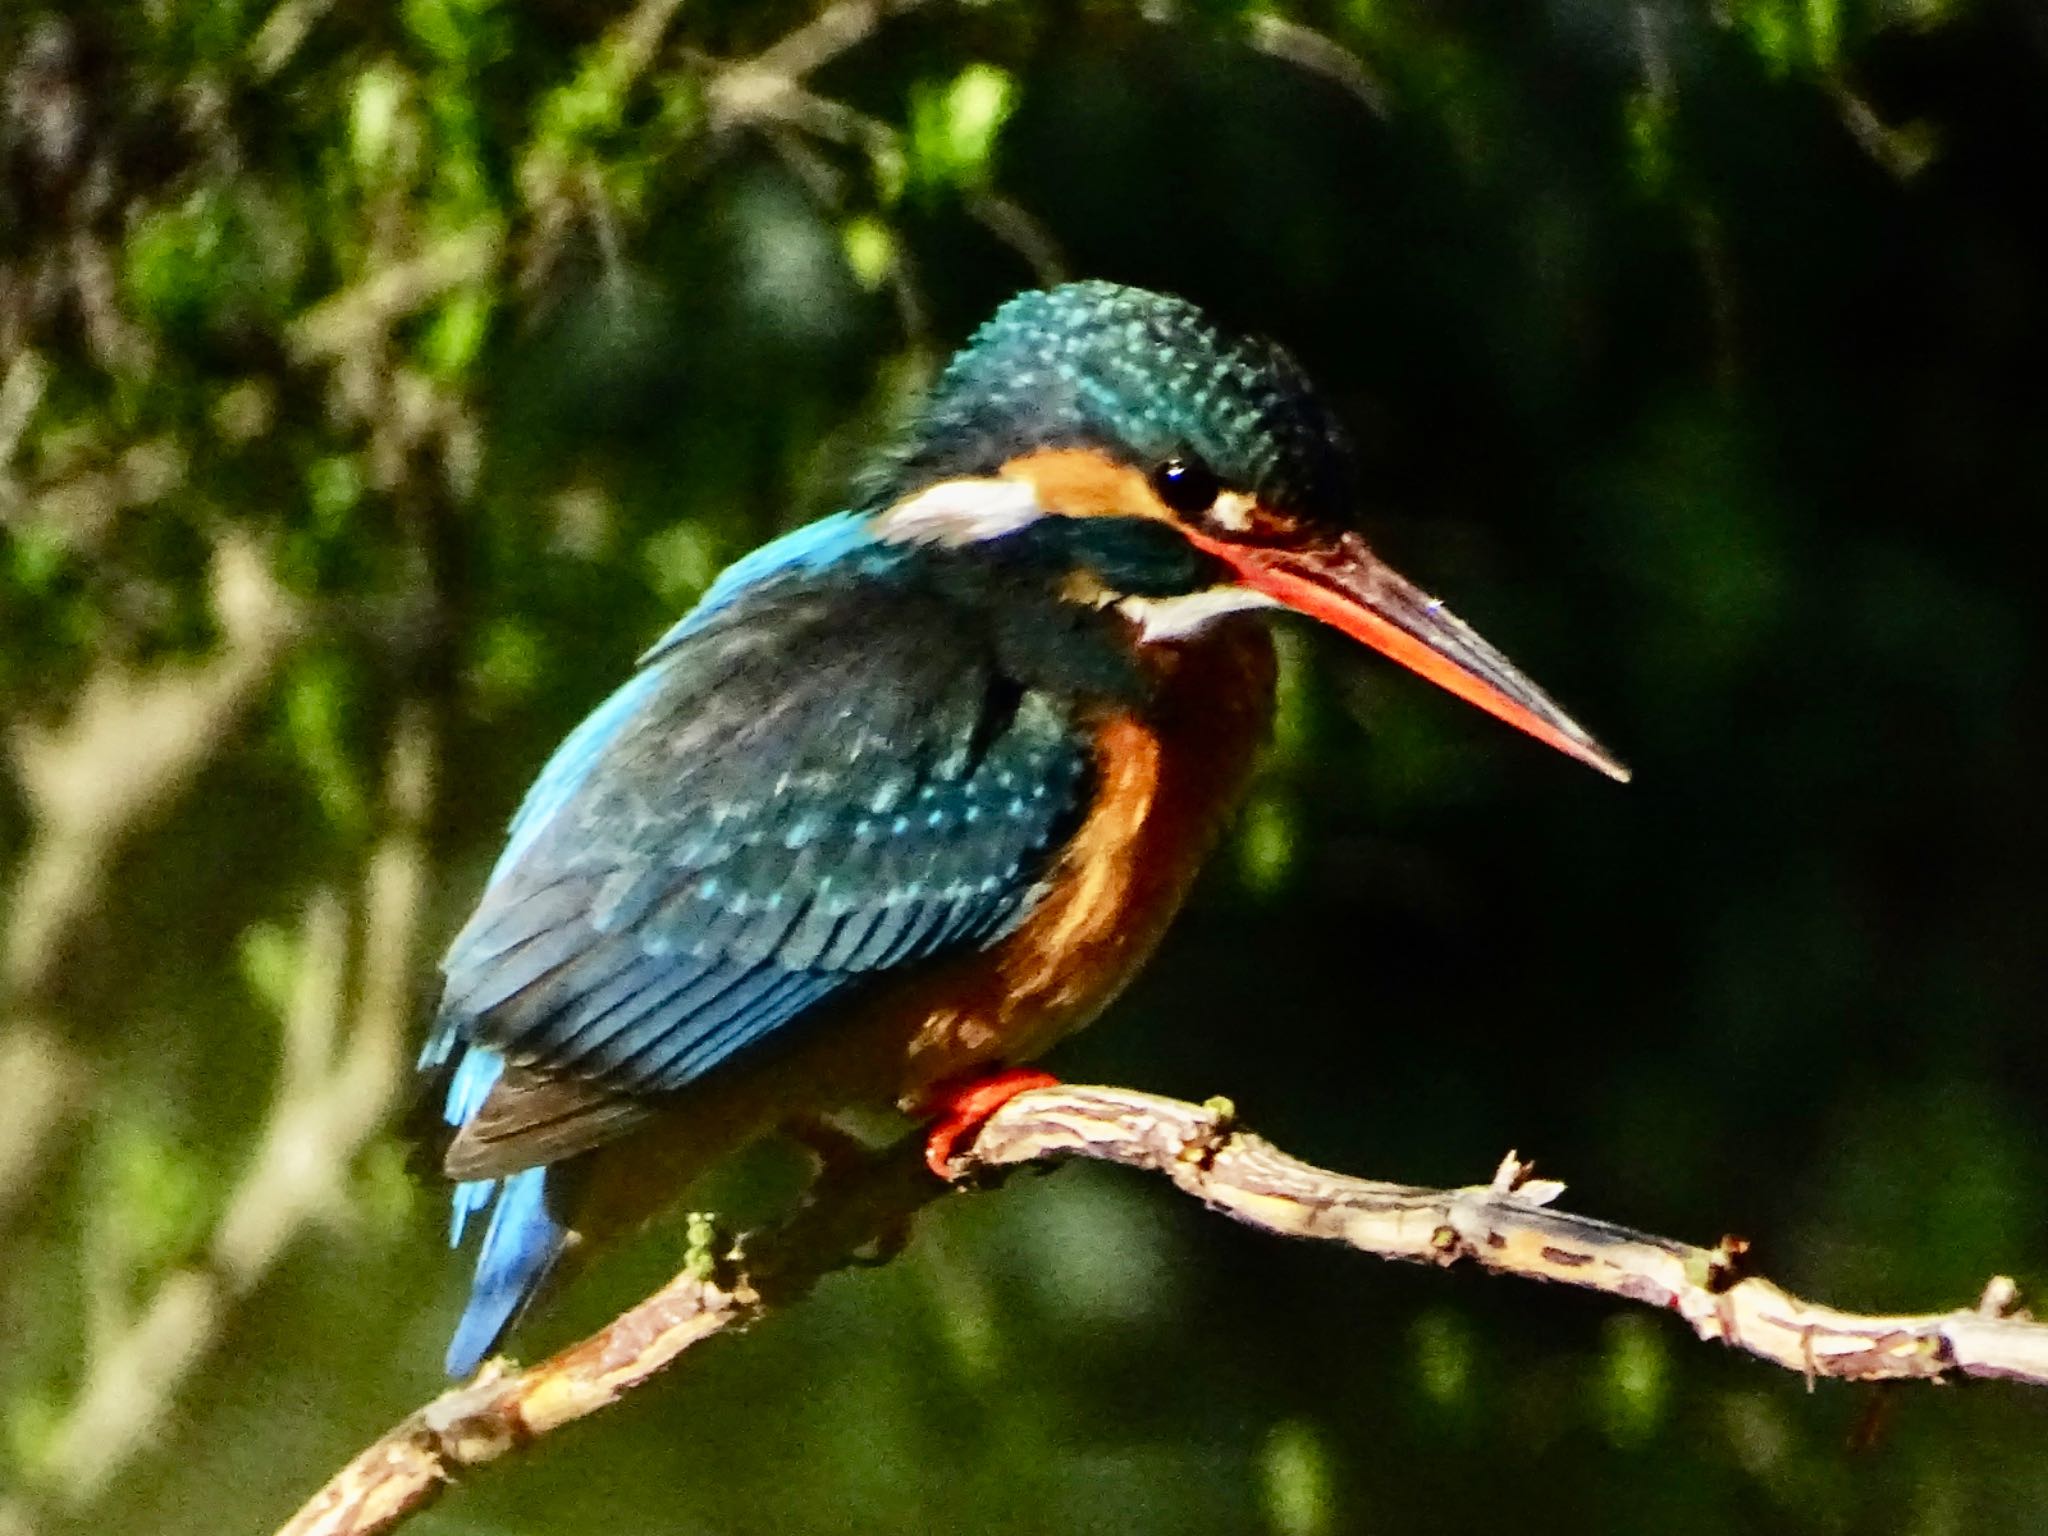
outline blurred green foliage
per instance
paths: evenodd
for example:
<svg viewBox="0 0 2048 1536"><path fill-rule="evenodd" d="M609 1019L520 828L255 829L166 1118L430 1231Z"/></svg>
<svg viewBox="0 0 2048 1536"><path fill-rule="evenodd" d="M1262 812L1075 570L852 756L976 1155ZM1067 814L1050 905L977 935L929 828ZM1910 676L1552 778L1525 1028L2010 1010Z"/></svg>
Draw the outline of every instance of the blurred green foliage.
<svg viewBox="0 0 2048 1536"><path fill-rule="evenodd" d="M2048 493L2040 374L2048 312L2037 168L2048 139L2048 28L2022 0L1548 0L1541 4L772 4L20 0L0 14L0 693L15 731L61 730L108 679L208 676L248 650L229 554L254 549L293 633L193 764L110 839L91 904L5 986L3 1027L46 1031L82 1075L0 1213L0 1516L32 1529L264 1530L380 1427L429 1393L461 1285L416 1115L395 1102L133 1446L107 1489L80 1503L59 1486L64 1430L104 1348L169 1277L225 1265L220 1229L304 1031L311 892L348 892L351 934L368 931L375 861L403 828L391 763L409 704L430 710L438 769L428 889L406 981L424 1020L432 967L544 753L728 558L823 511L944 351L1006 294L1063 271L1173 288L1294 346L1360 434L1379 542L1594 722L1640 775L1620 792L1310 635L1293 636L1276 744L1233 847L1136 994L1052 1063L1066 1075L1236 1098L1254 1124L1308 1157L1396 1178L1469 1181L1515 1144L1573 1183L1578 1207L1700 1239L1736 1225L1775 1275L1847 1304L1959 1305L1997 1268L2048 1288L2040 609L2028 541ZM896 1264L831 1280L803 1311L710 1349L633 1404L455 1493L421 1531L1276 1531L2023 1532L2048 1526L2048 1406L2018 1391L1821 1391L1695 1346L1669 1321L1456 1274L1406 1273L1251 1237L1113 1172L1079 1169L937 1210ZM18 751L0 790L9 925L24 930L56 822ZM672 1267L689 1241L680 1221L592 1279L522 1345L563 1339Z"/></svg>

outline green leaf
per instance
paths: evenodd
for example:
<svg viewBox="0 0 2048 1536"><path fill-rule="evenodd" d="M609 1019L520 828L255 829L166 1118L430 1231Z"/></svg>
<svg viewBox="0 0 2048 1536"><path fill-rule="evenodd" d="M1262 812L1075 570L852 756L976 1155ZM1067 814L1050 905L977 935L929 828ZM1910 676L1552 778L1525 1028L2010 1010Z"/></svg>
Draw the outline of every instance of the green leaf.
<svg viewBox="0 0 2048 1536"><path fill-rule="evenodd" d="M362 468L354 454L336 454L314 460L306 470L306 490L315 528L324 536L337 537L345 532L352 515L360 503L365 489Z"/></svg>
<svg viewBox="0 0 2048 1536"><path fill-rule="evenodd" d="M421 134L413 78L389 61L381 61L361 71L350 90L347 140L348 158L361 181L371 185L408 178L417 157Z"/></svg>
<svg viewBox="0 0 2048 1536"><path fill-rule="evenodd" d="M538 683L544 670L546 651L539 634L531 624L517 615L496 618L485 627L471 671L471 685L486 705L529 695Z"/></svg>
<svg viewBox="0 0 2048 1536"><path fill-rule="evenodd" d="M5 1412L5 1442L8 1460L18 1467L34 1472L43 1470L54 1454L66 1417L62 1403L50 1388L41 1385L22 1390L8 1401Z"/></svg>
<svg viewBox="0 0 2048 1536"><path fill-rule="evenodd" d="M121 1274L131 1277L147 1276L185 1261L198 1251L209 1229L213 1203L211 1170L182 1140L148 1118L145 1110L111 1124L102 1143L100 1162L101 1195L96 1204L104 1241Z"/></svg>
<svg viewBox="0 0 2048 1536"><path fill-rule="evenodd" d="M1442 1307L1423 1313L1412 1329L1417 1384L1424 1398L1439 1409L1455 1410L1467 1407L1473 1392L1477 1347L1465 1318Z"/></svg>
<svg viewBox="0 0 2048 1536"><path fill-rule="evenodd" d="M643 546L643 558L657 593L672 607L694 600L710 583L722 563L710 534L701 526L691 523L680 523L649 538Z"/></svg>
<svg viewBox="0 0 2048 1536"><path fill-rule="evenodd" d="M171 49L196 64L218 66L232 63L243 49L250 30L248 0L181 0L177 3L149 7Z"/></svg>
<svg viewBox="0 0 2048 1536"><path fill-rule="evenodd" d="M351 691L349 670L340 656L308 655L294 667L283 692L286 733L296 757L324 811L339 830L356 835L366 830L369 822L369 799L362 774L347 746L345 729Z"/></svg>
<svg viewBox="0 0 2048 1536"><path fill-rule="evenodd" d="M496 0L403 0L400 10L405 29L436 61L462 71L471 71L502 55L507 45L506 29Z"/></svg>
<svg viewBox="0 0 2048 1536"><path fill-rule="evenodd" d="M1729 12L1737 26L1775 76L1790 75L1803 61L1801 45L1804 29L1792 9L1790 0L1745 0Z"/></svg>
<svg viewBox="0 0 2048 1536"><path fill-rule="evenodd" d="M842 249L856 280L865 291L878 291L894 271L897 259L895 236L880 219L863 215L847 221L841 232Z"/></svg>
<svg viewBox="0 0 2048 1536"><path fill-rule="evenodd" d="M279 925L268 922L257 922L244 931L238 944L237 959L245 985L274 1015L282 1017L289 1011L295 989L301 958L299 947L292 935Z"/></svg>
<svg viewBox="0 0 2048 1536"><path fill-rule="evenodd" d="M927 86L913 93L911 108L910 159L914 178L932 188L976 188L988 183L998 134L1015 106L1015 88L1011 75L997 67L982 62L968 65L941 90Z"/></svg>
<svg viewBox="0 0 2048 1536"><path fill-rule="evenodd" d="M123 283L137 310L163 328L195 323L220 305L220 259L228 228L226 196L210 187L192 194L178 205L148 213L137 222L124 247Z"/></svg>
<svg viewBox="0 0 2048 1536"><path fill-rule="evenodd" d="M10 576L25 594L36 596L49 595L72 563L70 546L56 529L29 522L13 531L7 546L10 558Z"/></svg>
<svg viewBox="0 0 2048 1536"><path fill-rule="evenodd" d="M419 351L428 369L445 380L455 380L467 371L481 353L488 337L495 300L490 287L473 283L457 290L440 304L420 341Z"/></svg>
<svg viewBox="0 0 2048 1536"><path fill-rule="evenodd" d="M1806 38L1814 61L1822 71L1832 74L1840 67L1843 23L1841 0L1804 0Z"/></svg>
<svg viewBox="0 0 2048 1536"><path fill-rule="evenodd" d="M1296 818L1290 803L1277 794L1266 794L1254 801L1246 812L1237 839L1238 866L1245 885L1257 895L1270 895L1284 888L1294 864L1297 835Z"/></svg>
<svg viewBox="0 0 2048 1536"><path fill-rule="evenodd" d="M138 220L123 248L123 285L139 313L165 333L219 330L257 319L276 319L287 309L301 266L305 241L302 230L266 197L250 187L203 187L172 207L154 210Z"/></svg>
<svg viewBox="0 0 2048 1536"><path fill-rule="evenodd" d="M1276 1425L1264 1441L1259 1460L1268 1524L1276 1536L1320 1536L1336 1529L1336 1480L1333 1454L1325 1436L1312 1423L1295 1418Z"/></svg>
<svg viewBox="0 0 2048 1536"><path fill-rule="evenodd" d="M1668 96L1645 88L1632 93L1625 99L1624 116L1631 174L1638 186L1647 193L1660 194L1667 190L1673 180L1674 164L1672 150L1672 111Z"/></svg>
<svg viewBox="0 0 2048 1536"><path fill-rule="evenodd" d="M1642 1444L1656 1432L1665 1417L1672 1390L1668 1357L1664 1342L1652 1318L1633 1313L1611 1317L1604 1329L1606 1347L1601 1358L1599 1398L1601 1418L1608 1438L1619 1446Z"/></svg>

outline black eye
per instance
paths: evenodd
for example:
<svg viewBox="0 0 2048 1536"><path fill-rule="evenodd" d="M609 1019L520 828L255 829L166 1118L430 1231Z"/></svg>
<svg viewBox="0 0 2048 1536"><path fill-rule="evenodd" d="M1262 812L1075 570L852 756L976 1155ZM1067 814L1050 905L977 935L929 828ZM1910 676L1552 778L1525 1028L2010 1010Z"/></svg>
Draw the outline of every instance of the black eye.
<svg viewBox="0 0 2048 1536"><path fill-rule="evenodd" d="M1221 486L1214 474L1197 460L1176 457L1161 464L1151 474L1150 483L1154 492L1169 509L1178 514L1188 516L1207 510L1214 504L1221 491Z"/></svg>

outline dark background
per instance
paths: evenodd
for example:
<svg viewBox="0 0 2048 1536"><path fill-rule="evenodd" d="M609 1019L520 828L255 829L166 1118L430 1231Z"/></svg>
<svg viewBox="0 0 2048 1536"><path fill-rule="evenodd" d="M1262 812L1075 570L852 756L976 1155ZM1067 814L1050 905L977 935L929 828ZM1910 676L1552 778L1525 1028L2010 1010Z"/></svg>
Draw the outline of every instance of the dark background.
<svg viewBox="0 0 2048 1536"><path fill-rule="evenodd" d="M1637 770L1617 788L1323 635L1292 630L1278 738L1244 818L1150 971L1110 1016L1048 1063L1066 1077L1234 1100L1262 1133L1324 1164L1413 1182L1473 1182L1511 1145L1570 1183L1571 1207L1700 1241L1738 1230L1777 1279L1834 1303L1900 1310L1969 1304L1993 1272L2048 1286L2037 521L2047 501L2048 24L2032 4L1953 0L1654 3L842 7L657 6L416 0L394 7L176 0L160 6L12 6L0 21L0 682L11 727L0 812L9 965L0 990L0 1532L266 1530L383 1426L432 1393L462 1286L406 1065L432 1001L432 970L538 763L721 564L775 531L827 511L934 363L1009 292L1064 273L1176 290L1295 349L1359 435L1379 547L1498 642ZM822 1532L2048 1531L2048 1404L2024 1389L1819 1387L1694 1342L1675 1320L1473 1273L1407 1270L1246 1234L1136 1176L1082 1167L933 1210L894 1265L834 1277L802 1309L692 1355L666 1382L457 1490L419 1531ZM529 1350L569 1337L675 1267L681 1223L657 1230L522 1336ZM747 58L808 69L806 98L744 93ZM299 1098L280 1062L315 1035Z"/></svg>

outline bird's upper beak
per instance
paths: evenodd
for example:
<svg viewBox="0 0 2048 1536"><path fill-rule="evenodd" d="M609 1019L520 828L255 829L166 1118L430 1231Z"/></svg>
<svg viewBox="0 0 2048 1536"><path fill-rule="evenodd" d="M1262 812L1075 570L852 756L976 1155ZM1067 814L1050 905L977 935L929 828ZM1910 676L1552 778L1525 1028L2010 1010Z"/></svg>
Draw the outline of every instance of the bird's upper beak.
<svg viewBox="0 0 2048 1536"><path fill-rule="evenodd" d="M1234 544L1195 531L1193 542L1232 568L1242 582L1284 606L1317 619L1366 644L1467 701L1616 780L1627 782L1629 771L1476 632L1378 558L1358 535L1347 531L1301 546Z"/></svg>

